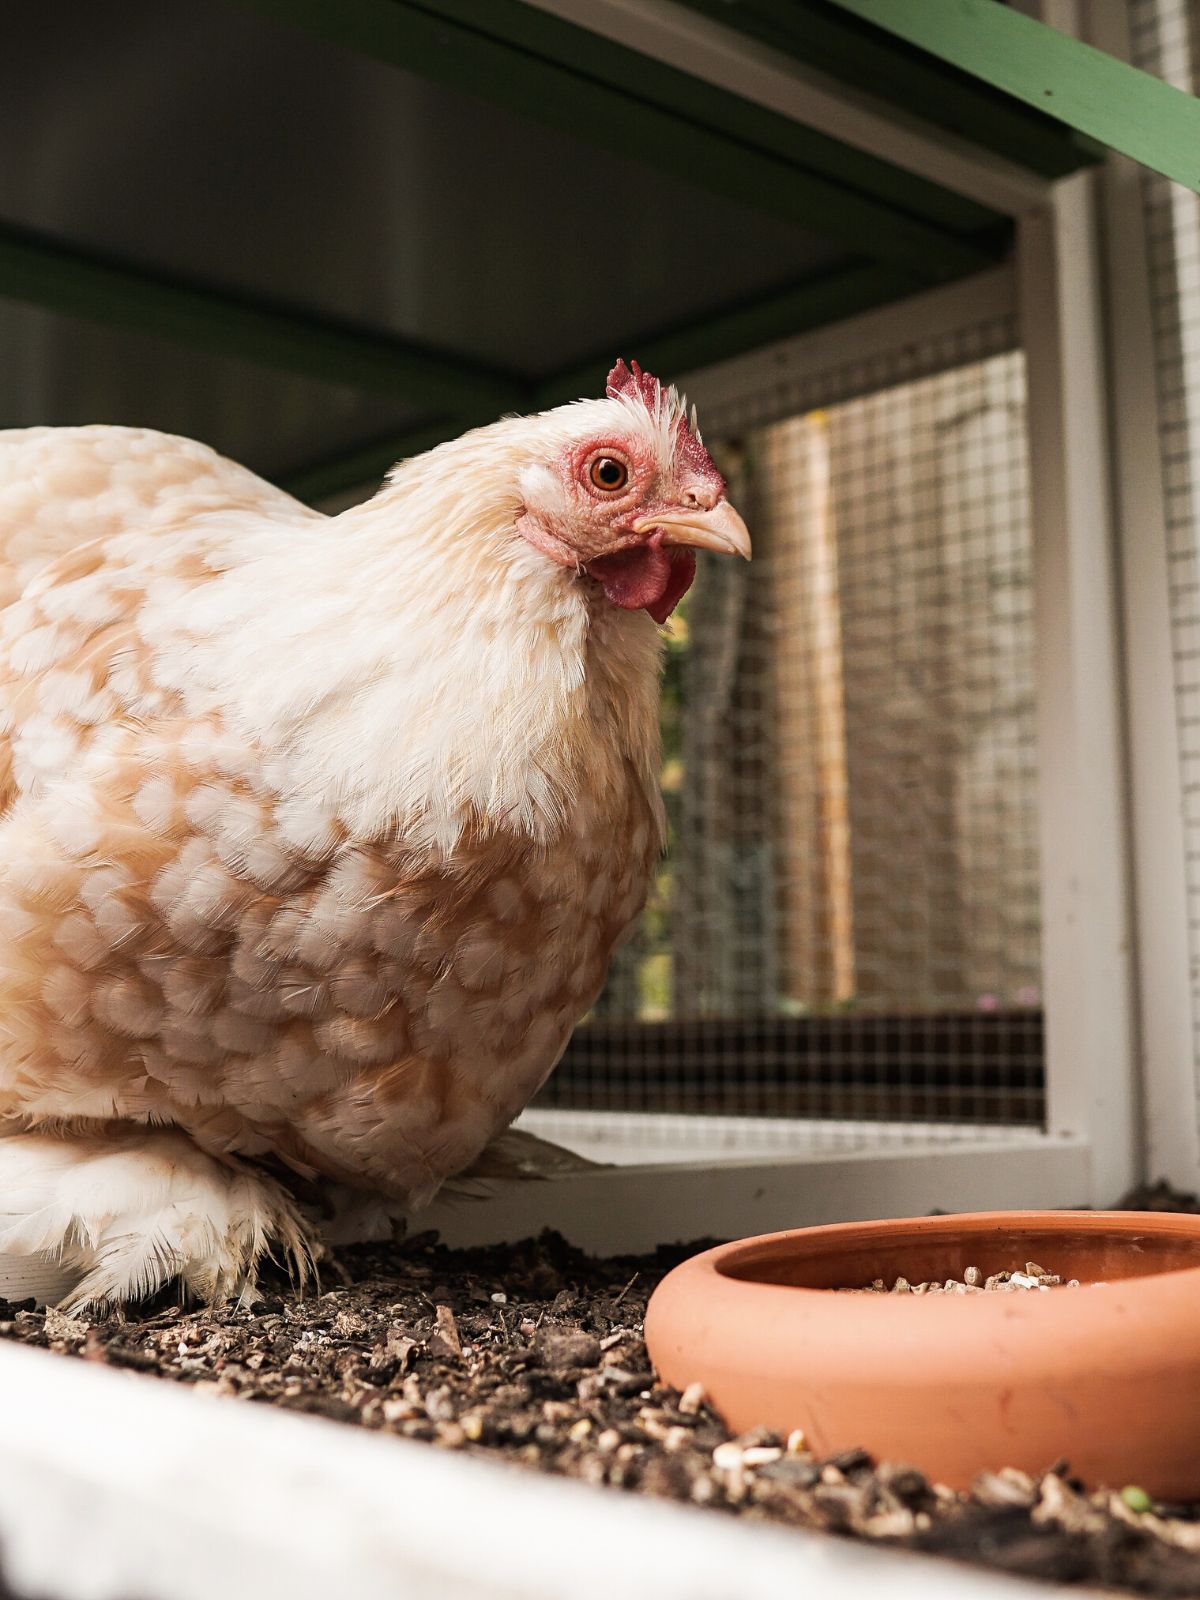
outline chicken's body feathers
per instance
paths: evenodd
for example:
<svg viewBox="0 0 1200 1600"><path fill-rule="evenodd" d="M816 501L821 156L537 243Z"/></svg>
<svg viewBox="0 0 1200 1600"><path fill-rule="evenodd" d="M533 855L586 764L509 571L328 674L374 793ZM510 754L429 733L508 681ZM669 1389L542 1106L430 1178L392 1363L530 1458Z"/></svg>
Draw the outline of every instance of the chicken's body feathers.
<svg viewBox="0 0 1200 1600"><path fill-rule="evenodd" d="M658 784L658 629L693 579L695 546L749 554L748 535L676 394L618 362L604 398L494 424L400 465L371 502L326 519L197 443L129 428L0 432L0 1293L10 1291L12 1250L56 1254L90 1274L75 1299L125 1299L175 1275L208 1296L247 1286L270 1235L295 1256L307 1249L286 1196L253 1162L383 1197L380 1213L429 1198L450 1175L465 1172L535 1094L602 985L611 953L641 910L665 830ZM22 1214L62 1182L62 1203Z"/></svg>
<svg viewBox="0 0 1200 1600"><path fill-rule="evenodd" d="M656 648L649 619L618 614L598 623L630 635L625 655L589 671L597 621L553 569L545 576L561 595L538 607L503 551L482 574L449 551L422 604L411 550L450 536L419 524L423 499L436 516L453 517L450 482L466 500L470 463L424 459L433 488L410 487L393 543L381 552L368 524L386 505L322 519L231 470L232 503L218 470L157 493L138 522L127 501L116 529L57 556L0 617L0 706L7 729L8 807L0 833L0 1122L9 1129L134 1122L179 1126L211 1153L276 1157L295 1167L420 1201L471 1160L535 1093L601 985L612 945L640 909L659 840L652 696L643 658ZM512 515L478 483L472 516Z"/></svg>

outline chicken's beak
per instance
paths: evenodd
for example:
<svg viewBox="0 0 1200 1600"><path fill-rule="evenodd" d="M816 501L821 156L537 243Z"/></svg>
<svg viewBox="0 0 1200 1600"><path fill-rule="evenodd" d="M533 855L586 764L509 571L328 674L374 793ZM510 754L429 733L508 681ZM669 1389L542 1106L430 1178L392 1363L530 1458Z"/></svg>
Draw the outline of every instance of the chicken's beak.
<svg viewBox="0 0 1200 1600"><path fill-rule="evenodd" d="M751 540L744 521L734 508L723 498L708 510L699 508L648 516L632 526L636 532L649 532L660 528L665 544L689 546L740 555L748 561L751 557Z"/></svg>

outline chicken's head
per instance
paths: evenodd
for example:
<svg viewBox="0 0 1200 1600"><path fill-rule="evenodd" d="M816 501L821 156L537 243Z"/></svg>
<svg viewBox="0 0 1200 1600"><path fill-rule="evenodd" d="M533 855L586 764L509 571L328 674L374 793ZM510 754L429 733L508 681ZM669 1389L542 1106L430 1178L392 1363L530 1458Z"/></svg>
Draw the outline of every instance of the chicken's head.
<svg viewBox="0 0 1200 1600"><path fill-rule="evenodd" d="M524 507L516 526L525 539L553 562L576 569L582 580L594 582L612 605L628 610L645 609L658 623L664 623L694 580L696 547L750 556L750 539L743 520L725 498L725 485L680 397L634 363L630 369L621 359L609 374L606 400L577 403L548 414L547 453L523 466L518 479Z"/></svg>

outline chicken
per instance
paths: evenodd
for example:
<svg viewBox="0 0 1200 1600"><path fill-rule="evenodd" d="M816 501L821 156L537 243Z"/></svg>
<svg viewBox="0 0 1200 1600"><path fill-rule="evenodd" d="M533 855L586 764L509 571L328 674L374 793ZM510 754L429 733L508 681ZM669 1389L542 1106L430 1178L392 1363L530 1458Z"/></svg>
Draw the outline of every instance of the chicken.
<svg viewBox="0 0 1200 1600"><path fill-rule="evenodd" d="M659 630L693 580L696 547L750 555L748 533L676 392L619 361L603 397L493 424L398 465L373 500L327 519L195 442L121 427L0 432L0 439L0 771L0 1259L65 1275L68 1307L121 1303L175 1280L210 1300L249 1291L264 1250L304 1262L316 1225L297 1208L292 1179L330 1182L414 1208L473 1162L533 1097L601 988L611 953L639 915L664 832L657 785Z"/></svg>

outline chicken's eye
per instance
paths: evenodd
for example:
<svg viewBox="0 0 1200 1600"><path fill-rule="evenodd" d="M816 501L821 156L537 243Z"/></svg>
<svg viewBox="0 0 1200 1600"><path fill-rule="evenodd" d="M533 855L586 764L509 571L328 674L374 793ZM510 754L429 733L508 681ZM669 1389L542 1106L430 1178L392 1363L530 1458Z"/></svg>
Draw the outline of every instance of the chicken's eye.
<svg viewBox="0 0 1200 1600"><path fill-rule="evenodd" d="M589 471L589 478L594 487L602 491L611 493L624 488L628 480L628 470L624 463L614 457L601 456L592 462Z"/></svg>

